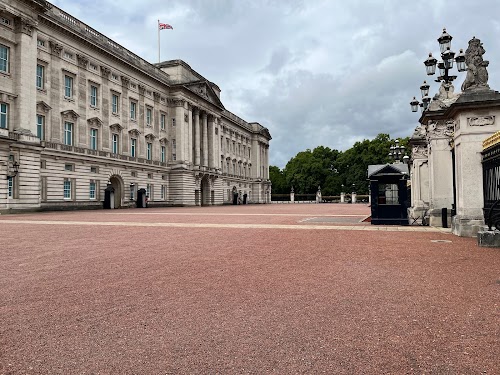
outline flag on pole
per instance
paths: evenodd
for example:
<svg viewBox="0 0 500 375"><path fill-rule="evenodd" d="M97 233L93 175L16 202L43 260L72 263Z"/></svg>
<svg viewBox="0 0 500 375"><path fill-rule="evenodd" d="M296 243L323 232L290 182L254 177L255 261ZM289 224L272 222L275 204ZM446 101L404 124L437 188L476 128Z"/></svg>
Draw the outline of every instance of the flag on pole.
<svg viewBox="0 0 500 375"><path fill-rule="evenodd" d="M170 25L165 23L159 23L159 30L170 29L174 30L172 29L174 28Z"/></svg>

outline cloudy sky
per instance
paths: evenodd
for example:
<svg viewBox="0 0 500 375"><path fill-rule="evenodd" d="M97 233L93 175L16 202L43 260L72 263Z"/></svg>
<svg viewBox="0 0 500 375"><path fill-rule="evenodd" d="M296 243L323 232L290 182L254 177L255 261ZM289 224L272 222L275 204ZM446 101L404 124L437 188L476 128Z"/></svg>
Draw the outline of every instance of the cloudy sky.
<svg viewBox="0 0 500 375"><path fill-rule="evenodd" d="M256 121L269 128L273 138L270 149L271 164L281 168L298 152L321 145L344 151L358 140L370 139L381 133L389 133L392 138L410 136L418 121L418 115L410 111L409 103L413 96L420 98L419 86L426 79L424 62L429 52L438 57L439 48L437 40L444 26L453 37L452 50L466 49L469 38L475 36L483 41L486 52L485 59L489 61L490 87L500 90L500 46L498 42L500 31L500 4L499 0L454 1L348 0L52 0L54 4L151 62L157 62L157 20L173 25L174 30L161 31L161 60L181 59L209 80L214 82L222 89L221 98L226 108L249 122ZM456 92L465 78L464 73L458 73ZM431 96L438 90L435 82L431 87Z"/></svg>

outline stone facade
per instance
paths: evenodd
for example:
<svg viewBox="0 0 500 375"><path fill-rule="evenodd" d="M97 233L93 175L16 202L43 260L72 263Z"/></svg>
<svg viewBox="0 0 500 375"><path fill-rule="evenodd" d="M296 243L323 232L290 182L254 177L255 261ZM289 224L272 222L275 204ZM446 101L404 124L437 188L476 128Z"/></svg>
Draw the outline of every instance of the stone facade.
<svg viewBox="0 0 500 375"><path fill-rule="evenodd" d="M429 216L430 225L442 226L442 208L447 208L448 216L446 220L455 235L467 237L475 237L484 224L483 210L484 206L482 164L481 154L484 140L496 132L500 130L500 93L489 89L484 82L477 86L468 86L464 92L454 96L452 100L446 103L441 100L441 105L432 105L422 115L419 125L411 138L413 160L411 176L413 216L420 216L424 210Z"/></svg>
<svg viewBox="0 0 500 375"><path fill-rule="evenodd" d="M0 202L0 210L80 207L102 207L106 185L111 184L115 189L115 207L133 206L139 189L146 188L150 205L213 205L232 201L233 191L248 195L249 201L255 203L270 203L271 185L269 179L269 130L256 122L247 122L225 109L220 99L220 89L180 60L151 64L45 0L4 0L0 9ZM14 163L20 164L17 174L13 171Z"/></svg>

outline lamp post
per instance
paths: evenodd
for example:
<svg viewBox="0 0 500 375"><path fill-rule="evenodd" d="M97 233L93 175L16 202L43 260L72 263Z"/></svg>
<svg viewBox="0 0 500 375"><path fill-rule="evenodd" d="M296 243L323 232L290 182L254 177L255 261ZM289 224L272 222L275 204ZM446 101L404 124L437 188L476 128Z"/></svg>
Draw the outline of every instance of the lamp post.
<svg viewBox="0 0 500 375"><path fill-rule="evenodd" d="M449 91L450 87L457 76L454 75L450 75L450 71L453 67L453 62L457 62L457 70L460 72L466 71L467 67L465 61L465 55L462 49L460 49L460 53L455 57L455 53L451 49L451 40L453 39L451 35L447 33L446 29L443 29L443 33L437 40L440 46L441 59L438 63L437 59L432 56L432 53L429 53L429 57L423 62L426 67L427 76L434 75L438 66L439 74L435 82L442 82L442 85L446 91ZM425 80L423 84L420 88L422 96L422 104L414 97L410 104L412 112L417 112L420 105L422 112L428 109L431 99L428 95L429 91L429 86Z"/></svg>
<svg viewBox="0 0 500 375"><path fill-rule="evenodd" d="M406 157L409 159L408 156L404 155L405 151L405 147L399 144L399 140L395 140L395 144L390 147L390 151L388 155L390 159L392 159L395 163L399 163L403 160L404 162Z"/></svg>

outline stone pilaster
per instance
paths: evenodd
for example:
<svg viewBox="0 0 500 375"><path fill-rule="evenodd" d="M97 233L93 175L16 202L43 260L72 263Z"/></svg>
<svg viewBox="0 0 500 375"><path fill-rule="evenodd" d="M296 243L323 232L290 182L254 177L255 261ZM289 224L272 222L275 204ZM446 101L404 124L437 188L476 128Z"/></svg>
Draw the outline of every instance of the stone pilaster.
<svg viewBox="0 0 500 375"><path fill-rule="evenodd" d="M50 138L45 138L49 141L58 143L62 142L62 129L61 116L60 114L62 110L61 104L63 100L63 89L64 82L62 81L61 70L61 61L60 56L63 46L53 41L49 41L49 46L51 54L51 60L49 65L50 69L51 90L50 91L50 103L52 107L52 114L49 124L47 121L46 126L50 128Z"/></svg>
<svg viewBox="0 0 500 375"><path fill-rule="evenodd" d="M110 149L110 133L109 128L110 122L110 95L111 95L109 87L109 76L111 72L110 69L105 66L101 66L101 74L102 78L100 94L101 94L101 98L100 109L105 126L102 127L101 141L101 145L102 149Z"/></svg>
<svg viewBox="0 0 500 375"><path fill-rule="evenodd" d="M214 123L215 119L213 115L208 116L208 133L207 137L208 145L207 149L208 155L208 167L210 168L214 168L214 150L215 146L214 141L214 136L215 128Z"/></svg>
<svg viewBox="0 0 500 375"><path fill-rule="evenodd" d="M13 111L16 120L11 122L16 124L17 128L10 130L22 129L29 130L32 134L36 135L36 81L34 77L36 77L37 53L37 30L31 22L21 18L15 20L16 27L15 31L16 47L16 53L12 54L13 60L11 64L16 67L13 76L15 92L17 95L16 104Z"/></svg>
<svg viewBox="0 0 500 375"><path fill-rule="evenodd" d="M195 140L194 153L194 157L195 161L194 162L196 166L200 166L201 162L200 157L200 152L201 148L200 141L200 113L199 108L194 108L194 132L195 132L194 136Z"/></svg>
<svg viewBox="0 0 500 375"><path fill-rule="evenodd" d="M184 118L184 101L180 100L176 102L175 112L176 126L175 132L176 140L176 148L177 146L176 155L177 161L186 161L185 136L185 130L186 128Z"/></svg>
<svg viewBox="0 0 500 375"><path fill-rule="evenodd" d="M78 74L74 83L77 85L78 93L78 112L83 118L77 121L76 125L78 129L77 133L79 138L75 140L75 146L82 147L88 147L89 143L89 136L88 125L86 119L96 117L93 115L87 117L88 101L89 93L87 87L87 71L88 59L86 56L77 54L78 68Z"/></svg>
<svg viewBox="0 0 500 375"><path fill-rule="evenodd" d="M122 88L120 99L121 103L120 111L121 115L121 124L124 130L120 132L120 137L121 147L122 153L129 153L129 143L130 143L128 130L130 130L130 110L129 105L130 105L128 96L129 90L129 78L125 76L121 76Z"/></svg>
<svg viewBox="0 0 500 375"><path fill-rule="evenodd" d="M206 112L203 112L202 117L202 136L203 140L202 145L203 156L202 160L202 164L204 167L208 167L208 116Z"/></svg>

